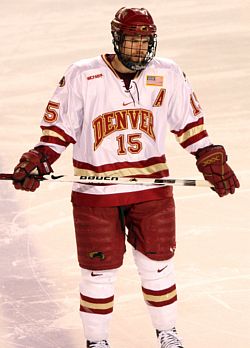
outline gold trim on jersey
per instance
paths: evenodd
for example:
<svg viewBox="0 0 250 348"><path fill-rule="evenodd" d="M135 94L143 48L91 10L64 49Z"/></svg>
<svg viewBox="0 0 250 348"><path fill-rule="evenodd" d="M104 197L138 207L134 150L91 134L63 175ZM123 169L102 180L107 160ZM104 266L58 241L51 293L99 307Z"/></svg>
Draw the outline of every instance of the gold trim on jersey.
<svg viewBox="0 0 250 348"><path fill-rule="evenodd" d="M200 133L204 130L204 125L199 125L199 126L192 128L188 130L180 136L175 135L177 136L176 137L179 143L182 143L188 139Z"/></svg>
<svg viewBox="0 0 250 348"><path fill-rule="evenodd" d="M45 128L42 132L43 135L46 136L50 136L58 138L65 142L66 142L65 138L63 136L52 130L46 129Z"/></svg>
<svg viewBox="0 0 250 348"><path fill-rule="evenodd" d="M168 170L168 167L166 163L158 163L160 164L155 164L147 167L141 168L124 168L116 170L109 171L103 172L96 172L91 170L83 169L78 168L74 167L74 175L81 176L118 176L122 177L126 176L145 175L147 175L161 171Z"/></svg>
<svg viewBox="0 0 250 348"><path fill-rule="evenodd" d="M102 58L106 64L112 71L115 75L116 77L120 79L120 78L116 71L111 64L107 59L105 54L104 54L100 56L102 57Z"/></svg>

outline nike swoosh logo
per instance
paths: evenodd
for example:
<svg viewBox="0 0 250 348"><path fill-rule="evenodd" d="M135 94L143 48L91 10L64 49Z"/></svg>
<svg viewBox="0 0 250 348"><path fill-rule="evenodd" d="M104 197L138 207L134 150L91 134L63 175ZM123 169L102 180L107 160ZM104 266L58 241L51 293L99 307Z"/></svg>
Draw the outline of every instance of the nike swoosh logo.
<svg viewBox="0 0 250 348"><path fill-rule="evenodd" d="M127 103L123 102L123 106L126 106L132 103L133 102L129 102Z"/></svg>
<svg viewBox="0 0 250 348"><path fill-rule="evenodd" d="M104 274L100 274L92 272L91 271L91 276L95 277L96 276L102 276Z"/></svg>
<svg viewBox="0 0 250 348"><path fill-rule="evenodd" d="M164 268L160 269L157 270L158 273L162 272L162 271L168 267L168 266L167 264Z"/></svg>

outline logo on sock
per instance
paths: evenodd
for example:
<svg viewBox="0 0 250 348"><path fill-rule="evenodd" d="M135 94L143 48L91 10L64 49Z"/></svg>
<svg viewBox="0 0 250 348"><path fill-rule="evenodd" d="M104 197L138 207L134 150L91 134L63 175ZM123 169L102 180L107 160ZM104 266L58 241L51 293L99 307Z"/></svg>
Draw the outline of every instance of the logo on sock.
<svg viewBox="0 0 250 348"><path fill-rule="evenodd" d="M91 276L95 277L96 276L102 276L104 274L102 274L91 272Z"/></svg>
<svg viewBox="0 0 250 348"><path fill-rule="evenodd" d="M158 269L157 272L160 273L161 272L169 266L167 265L161 269Z"/></svg>

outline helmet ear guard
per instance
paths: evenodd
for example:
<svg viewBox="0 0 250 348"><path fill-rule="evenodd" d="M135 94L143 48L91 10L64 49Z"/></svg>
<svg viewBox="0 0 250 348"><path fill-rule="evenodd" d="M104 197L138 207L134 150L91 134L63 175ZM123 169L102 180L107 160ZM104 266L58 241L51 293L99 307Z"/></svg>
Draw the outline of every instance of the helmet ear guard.
<svg viewBox="0 0 250 348"><path fill-rule="evenodd" d="M115 52L122 64L131 70L136 71L144 69L147 64L152 60L155 55L156 51L157 43L156 27L150 14L146 9L142 8L127 8L123 7L116 13L115 17L111 23L111 31L113 38L113 43ZM144 57L140 61L136 62L129 59L129 56L126 56L122 51L122 46L125 40L125 36L138 36L142 37L145 36L149 37L147 52Z"/></svg>

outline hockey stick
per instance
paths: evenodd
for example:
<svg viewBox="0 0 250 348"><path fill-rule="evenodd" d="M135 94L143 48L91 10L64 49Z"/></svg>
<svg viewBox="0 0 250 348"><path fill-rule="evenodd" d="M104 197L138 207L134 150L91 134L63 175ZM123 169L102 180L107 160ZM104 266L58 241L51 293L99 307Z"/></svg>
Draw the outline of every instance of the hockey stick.
<svg viewBox="0 0 250 348"><path fill-rule="evenodd" d="M142 178L128 177L106 176L84 176L62 175L55 175L51 174L49 175L41 176L37 176L37 179L41 181L47 180L48 181L71 182L79 183L84 184L112 184L135 185L151 185L184 186L214 187L207 180L184 179L179 179L167 178L163 179L159 178ZM0 180L12 180L12 174L8 174L0 173Z"/></svg>

